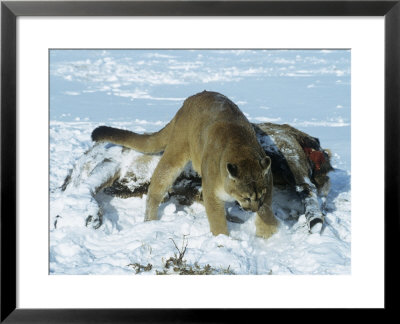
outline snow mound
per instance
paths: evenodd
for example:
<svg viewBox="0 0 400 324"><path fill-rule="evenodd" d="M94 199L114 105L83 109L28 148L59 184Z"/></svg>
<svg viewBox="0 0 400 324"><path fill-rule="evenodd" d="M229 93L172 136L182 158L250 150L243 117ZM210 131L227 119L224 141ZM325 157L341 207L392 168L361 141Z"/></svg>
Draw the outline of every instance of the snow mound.
<svg viewBox="0 0 400 324"><path fill-rule="evenodd" d="M133 191L149 182L160 156L147 156L137 152L108 144L98 144L91 148L90 133L97 125L89 122L67 123L50 123L50 149L54 148L50 163L50 274L155 274L163 270L167 260L178 253L177 249L186 239L187 245L184 257L186 264L203 267L209 265L215 269L228 269L235 274L349 274L351 267L351 206L350 175L347 171L336 170L330 173L332 188L327 198L325 221L320 234L309 234L303 207L295 191L274 189L273 206L274 214L281 220L278 232L266 241L255 236L255 214L241 211L235 204L228 204L227 208L232 218L228 220L229 236L221 235L215 237L210 233L208 221L203 205L195 200L188 205L180 203L179 196L170 196L159 206L159 221L143 222L146 197L145 193L126 198L109 195L103 188L115 181L125 181L124 185ZM132 264L143 265L143 271L136 271ZM67 150L72 156L65 163ZM117 122L111 126L122 128ZM62 176L66 179L60 188ZM185 172L192 173L189 165ZM79 141L70 139L79 137Z"/></svg>

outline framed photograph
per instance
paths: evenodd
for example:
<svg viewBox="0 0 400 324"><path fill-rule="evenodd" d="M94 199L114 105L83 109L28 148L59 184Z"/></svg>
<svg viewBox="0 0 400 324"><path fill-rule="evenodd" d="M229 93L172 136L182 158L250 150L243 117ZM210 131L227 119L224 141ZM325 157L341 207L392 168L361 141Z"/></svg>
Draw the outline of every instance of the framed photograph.
<svg viewBox="0 0 400 324"><path fill-rule="evenodd" d="M394 301L388 296L397 281L392 264L398 233L398 161L400 5L398 1L128 1L124 2L4 1L1 6L1 99L1 320L7 323L28 322L211 322L234 321L238 311L266 312L270 309L359 308L392 309Z"/></svg>

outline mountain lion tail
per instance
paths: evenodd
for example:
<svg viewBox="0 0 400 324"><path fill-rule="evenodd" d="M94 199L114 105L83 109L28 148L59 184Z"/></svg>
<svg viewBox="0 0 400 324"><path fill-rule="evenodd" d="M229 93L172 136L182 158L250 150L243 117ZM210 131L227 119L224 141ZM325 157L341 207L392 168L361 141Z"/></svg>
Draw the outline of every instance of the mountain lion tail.
<svg viewBox="0 0 400 324"><path fill-rule="evenodd" d="M98 142L108 142L119 145L139 151L145 153L158 153L164 151L169 140L169 136L171 131L171 123L168 123L164 128L157 132L150 134L139 134L126 130L114 128L106 126L101 126L94 129L91 135L93 141Z"/></svg>

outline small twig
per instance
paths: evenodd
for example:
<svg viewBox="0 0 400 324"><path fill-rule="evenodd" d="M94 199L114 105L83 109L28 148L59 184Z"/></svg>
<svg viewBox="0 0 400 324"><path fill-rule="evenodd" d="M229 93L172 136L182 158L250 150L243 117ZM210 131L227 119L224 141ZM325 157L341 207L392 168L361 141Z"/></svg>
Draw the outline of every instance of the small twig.
<svg viewBox="0 0 400 324"><path fill-rule="evenodd" d="M180 250L178 247L175 241L171 238L170 238L173 243L179 254L178 261L180 264L183 260L183 257L186 251L188 244L188 240L186 240L186 246L185 243L185 239L186 235L183 236L182 248Z"/></svg>

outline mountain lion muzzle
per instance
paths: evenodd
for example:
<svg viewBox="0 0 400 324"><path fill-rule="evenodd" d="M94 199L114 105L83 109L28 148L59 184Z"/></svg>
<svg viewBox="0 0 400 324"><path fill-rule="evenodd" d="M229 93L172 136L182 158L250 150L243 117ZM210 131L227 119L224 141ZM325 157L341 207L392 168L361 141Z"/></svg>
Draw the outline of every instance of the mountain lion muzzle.
<svg viewBox="0 0 400 324"><path fill-rule="evenodd" d="M237 201L243 209L257 213L256 218L256 235L267 238L277 231L277 221L272 212L271 206L272 198L272 184L271 159L267 156L258 142L253 127L240 110L231 100L219 93L205 91L187 98L172 120L161 130L152 134L137 134L129 131L103 126L96 128L92 134L92 140L98 142L108 142L124 146L145 153L156 153L163 152L162 157L155 170L150 183L146 204L145 221L158 220L158 207L167 191L172 185L187 163L191 160L193 168L202 178L202 189L204 203L211 231L214 235L223 234L228 235L228 231L225 210L225 201Z"/></svg>

